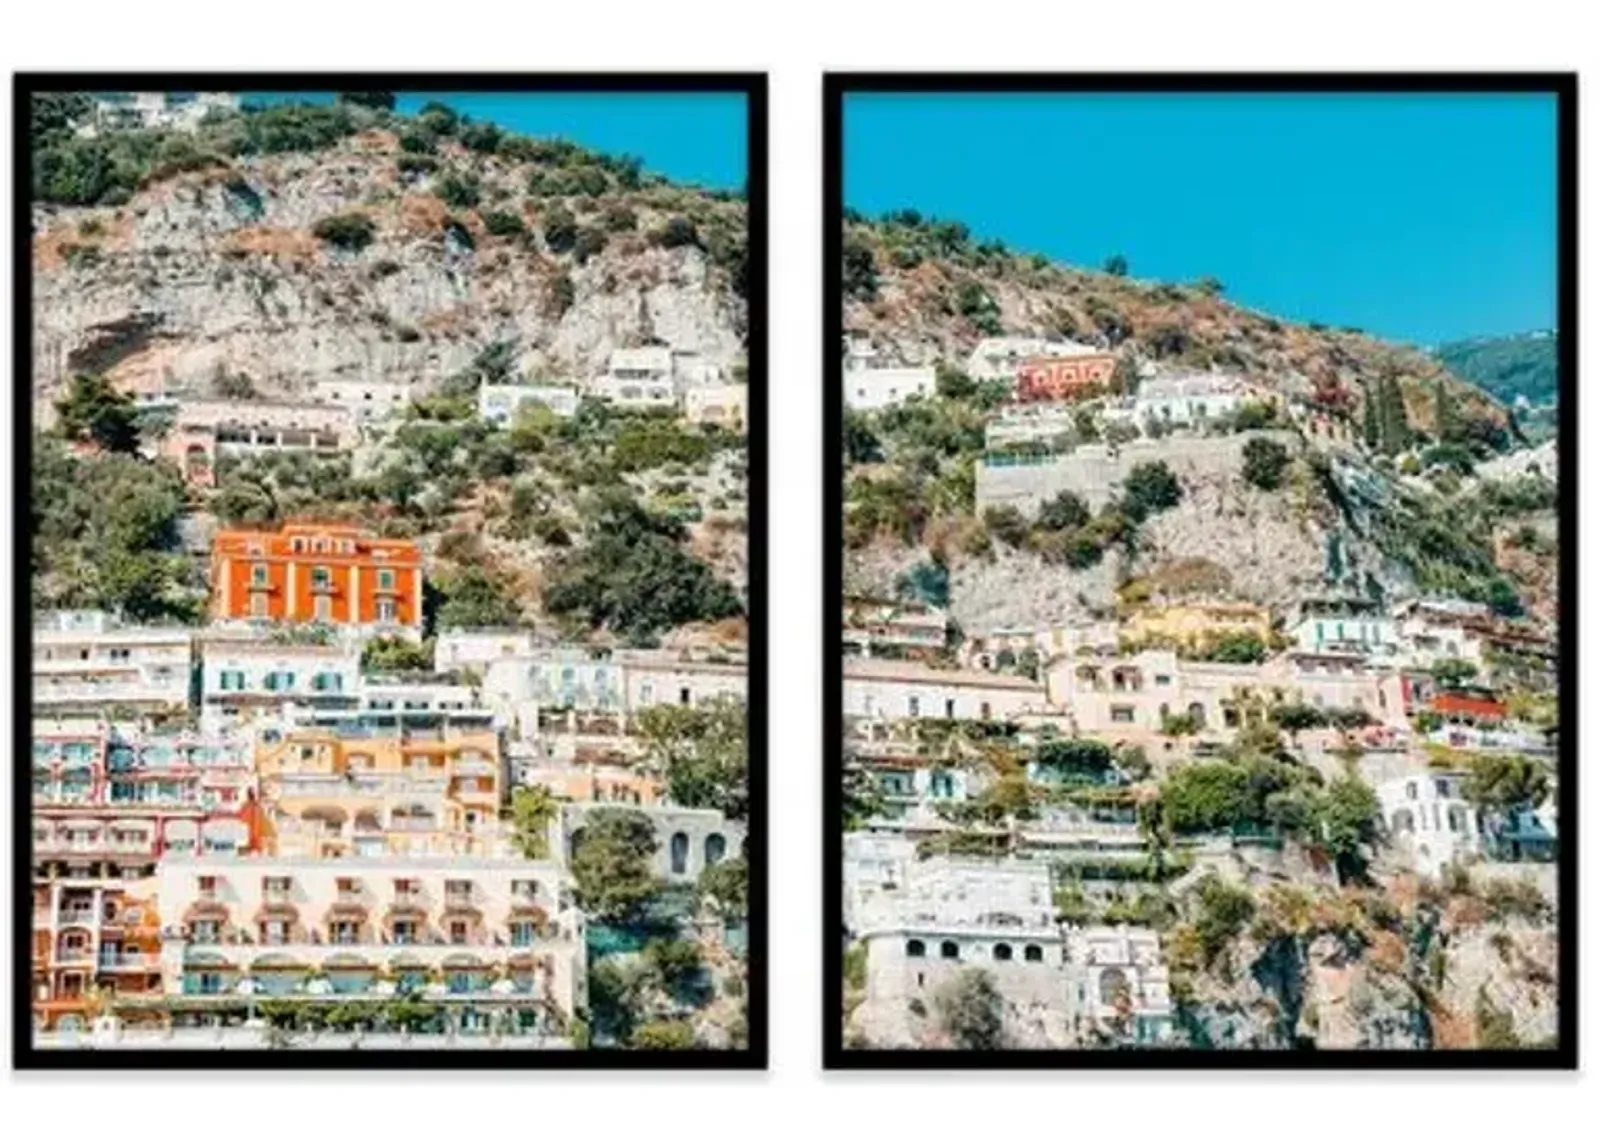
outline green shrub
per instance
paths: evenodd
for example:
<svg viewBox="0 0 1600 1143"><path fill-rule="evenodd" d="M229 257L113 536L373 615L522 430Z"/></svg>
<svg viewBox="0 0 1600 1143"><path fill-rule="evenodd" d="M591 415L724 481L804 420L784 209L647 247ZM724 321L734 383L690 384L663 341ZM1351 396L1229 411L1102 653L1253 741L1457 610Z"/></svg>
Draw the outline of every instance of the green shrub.
<svg viewBox="0 0 1600 1143"><path fill-rule="evenodd" d="M326 217L313 226L313 235L330 246L349 252L358 252L366 248L374 239L376 228L371 218L361 213L348 213Z"/></svg>

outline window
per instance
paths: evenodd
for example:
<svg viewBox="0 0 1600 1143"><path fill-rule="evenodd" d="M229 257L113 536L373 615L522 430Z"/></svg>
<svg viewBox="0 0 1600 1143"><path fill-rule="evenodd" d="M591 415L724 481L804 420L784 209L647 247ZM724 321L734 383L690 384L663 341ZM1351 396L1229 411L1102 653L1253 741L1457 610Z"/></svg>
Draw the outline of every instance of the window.
<svg viewBox="0 0 1600 1143"><path fill-rule="evenodd" d="M990 720L992 712L990 703L986 701L980 704L980 719L984 721Z"/></svg>
<svg viewBox="0 0 1600 1143"><path fill-rule="evenodd" d="M1418 793L1417 783L1413 781L1406 784L1406 797L1410 800L1416 800Z"/></svg>
<svg viewBox="0 0 1600 1143"><path fill-rule="evenodd" d="M452 945L464 945L468 943L469 929L467 922L458 920L450 922L449 929L449 940Z"/></svg>
<svg viewBox="0 0 1600 1143"><path fill-rule="evenodd" d="M408 920L398 920L393 923L392 936L393 943L397 945L410 945L416 942L416 923Z"/></svg>
<svg viewBox="0 0 1600 1143"><path fill-rule="evenodd" d="M397 621L397 611L394 601L387 599L380 599L377 605L377 617L380 622L392 623Z"/></svg>
<svg viewBox="0 0 1600 1143"><path fill-rule="evenodd" d="M920 716L920 702L918 696L910 696L907 701L908 717L916 718Z"/></svg>
<svg viewBox="0 0 1600 1143"><path fill-rule="evenodd" d="M387 591L394 589L394 571L391 569L379 569L377 575L377 582L379 590Z"/></svg>
<svg viewBox="0 0 1600 1143"><path fill-rule="evenodd" d="M940 946L940 957L947 960L959 960L960 956L959 947L955 941L943 941Z"/></svg>
<svg viewBox="0 0 1600 1143"><path fill-rule="evenodd" d="M993 958L997 961L1007 962L1012 960L1013 956L1013 951L1010 945L1005 943L997 943L993 949Z"/></svg>
<svg viewBox="0 0 1600 1143"><path fill-rule="evenodd" d="M269 584L269 570L267 564L253 564L251 570L251 588L266 588Z"/></svg>
<svg viewBox="0 0 1600 1143"><path fill-rule="evenodd" d="M534 923L526 921L521 921L510 924L510 942L513 947L529 947L534 944L536 929Z"/></svg>
<svg viewBox="0 0 1600 1143"><path fill-rule="evenodd" d="M679 693L679 704L685 706L691 705L692 701L691 689L687 687L681 687Z"/></svg>
<svg viewBox="0 0 1600 1143"><path fill-rule="evenodd" d="M916 939L910 939L906 945L906 956L909 958L921 958L925 956L926 949L923 941Z"/></svg>
<svg viewBox="0 0 1600 1143"><path fill-rule="evenodd" d="M1043 960L1043 952L1042 947L1034 944L1025 945L1024 952L1024 958L1025 962L1034 963L1041 963Z"/></svg>
<svg viewBox="0 0 1600 1143"><path fill-rule="evenodd" d="M207 944L217 943L219 939L219 922L212 920L197 920L191 927L191 939L194 943Z"/></svg>
<svg viewBox="0 0 1600 1143"><path fill-rule="evenodd" d="M1115 723L1132 723L1134 720L1134 711L1132 707L1126 706L1113 706L1110 710L1111 721Z"/></svg>
<svg viewBox="0 0 1600 1143"><path fill-rule="evenodd" d="M219 690L226 692L244 691L246 685L245 676L242 671L222 671L219 676Z"/></svg>
<svg viewBox="0 0 1600 1143"><path fill-rule="evenodd" d="M317 566L312 569L311 576L312 591L326 591L331 589L331 570L325 566Z"/></svg>
<svg viewBox="0 0 1600 1143"><path fill-rule="evenodd" d="M945 700L945 718L952 720L956 718L956 701L952 698Z"/></svg>

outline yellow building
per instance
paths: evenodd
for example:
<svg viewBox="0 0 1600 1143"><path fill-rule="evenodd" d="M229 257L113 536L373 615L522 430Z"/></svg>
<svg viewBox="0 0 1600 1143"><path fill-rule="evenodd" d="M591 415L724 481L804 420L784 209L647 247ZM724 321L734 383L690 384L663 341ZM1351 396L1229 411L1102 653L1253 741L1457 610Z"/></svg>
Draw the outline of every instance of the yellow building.
<svg viewBox="0 0 1600 1143"><path fill-rule="evenodd" d="M1219 601L1188 603L1142 608L1125 618L1120 634L1122 641L1135 646L1163 646L1175 649L1195 647L1225 636L1252 635L1270 646L1273 631L1272 616L1266 607L1248 603Z"/></svg>
<svg viewBox="0 0 1600 1143"><path fill-rule="evenodd" d="M436 727L355 733L319 726L265 732L258 740L255 760L264 812L264 851L284 857L325 857L409 855L494 855L500 851L499 812L505 788L499 735L492 727Z"/></svg>

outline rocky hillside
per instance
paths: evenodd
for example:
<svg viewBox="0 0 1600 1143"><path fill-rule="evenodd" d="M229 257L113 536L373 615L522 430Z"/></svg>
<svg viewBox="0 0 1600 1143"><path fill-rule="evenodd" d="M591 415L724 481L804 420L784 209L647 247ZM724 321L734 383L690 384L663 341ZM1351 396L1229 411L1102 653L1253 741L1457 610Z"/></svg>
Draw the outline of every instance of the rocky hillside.
<svg viewBox="0 0 1600 1143"><path fill-rule="evenodd" d="M202 388L219 374L246 375L261 394L291 394L318 380L355 378L429 385L464 368L486 344L510 342L529 373L551 378L590 377L614 348L662 343L696 350L727 370L743 359L746 313L742 295L744 211L741 201L618 171L578 149L495 136L491 148L449 124L342 106L324 109L279 108L225 118L191 138L140 132L143 150L183 157L152 169L134 188L111 186L97 196L114 206L36 201L33 216L35 399L49 396L71 371L101 372L123 389ZM82 199L98 188L38 180L54 153L36 154L36 199ZM298 115L319 127L311 137L264 130L256 120ZM58 148L75 163L94 141L73 140Z"/></svg>
<svg viewBox="0 0 1600 1143"><path fill-rule="evenodd" d="M1358 402L1386 374L1398 376L1412 421L1425 426L1433 383L1440 379L1469 413L1504 421L1497 402L1421 350L1376 339L1359 331L1285 321L1227 301L1224 284L1210 278L1179 285L1071 267L1008 250L1002 242L975 242L962 224L922 218L914 212L899 212L879 220L847 219L845 241L845 328L866 333L887 359L911 363L962 362L982 337L1000 334L1062 338L1119 349L1145 360L1202 369L1217 367L1292 395L1304 395L1329 382L1338 382Z"/></svg>
<svg viewBox="0 0 1600 1143"><path fill-rule="evenodd" d="M1054 623L1083 610L1113 607L1129 595L1219 594L1281 606L1309 595L1346 591L1391 597L1421 591L1459 594L1551 618L1554 613L1553 467L1537 478L1517 458L1518 443L1501 404L1418 350L1363 335L1286 322L1229 303L1215 281L1173 286L1063 266L972 240L963 227L901 213L879 221L847 220L843 271L845 328L871 340L882 360L940 365L938 399L846 418L846 589L868 595L894 595L931 563L941 566L939 598L968 631ZM1274 430L1285 454L1256 473L1187 461L1180 436L1142 443L1176 478L1178 493L1152 510L1115 503L1094 513L1069 503L1053 522L991 514L976 496L973 475L985 454L984 425L997 415L999 399L958 372L980 338L1001 335L1064 338L1113 350L1121 361L1113 386L1127 392L1141 373L1215 370L1241 378L1278 410L1253 409L1254 420L1204 426L1204 434ZM1110 439L1104 400L1087 400L1062 448L1101 447ZM1316 425L1284 415L1291 401L1314 412Z"/></svg>
<svg viewBox="0 0 1600 1143"><path fill-rule="evenodd" d="M747 583L745 438L741 432L689 423L676 409L628 411L588 397L569 418L535 410L502 432L478 419L478 386L514 378L583 384L603 371L614 349L658 344L693 353L740 381L746 361L745 206L738 196L671 184L641 171L637 160L593 154L566 142L512 136L433 103L409 117L363 103L286 104L213 115L195 131L75 132L87 102L79 96L39 98L33 118L33 403L36 427L34 579L36 607L103 607L136 619L199 622L205 607L204 539L212 526L270 526L297 516L353 521L420 542L429 564L429 609L440 626L546 625L561 636L652 643L687 625L714 624L739 638ZM189 485L158 448L171 420L141 412L128 394L282 398L334 381L409 384L412 401L337 457L292 453L220 459L214 487Z"/></svg>

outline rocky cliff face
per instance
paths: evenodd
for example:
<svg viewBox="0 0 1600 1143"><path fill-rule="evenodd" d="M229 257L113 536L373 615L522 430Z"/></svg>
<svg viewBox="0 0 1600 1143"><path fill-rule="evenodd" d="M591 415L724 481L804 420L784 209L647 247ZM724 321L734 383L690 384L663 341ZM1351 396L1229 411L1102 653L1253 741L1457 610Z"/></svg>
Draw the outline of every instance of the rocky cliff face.
<svg viewBox="0 0 1600 1143"><path fill-rule="evenodd" d="M387 131L369 131L322 152L240 158L229 167L190 172L149 184L123 206L86 208L36 207L34 214L34 399L48 398L70 371L99 371L134 392L204 387L217 373L246 374L261 394L291 395L320 380L351 379L415 383L423 392L496 340L514 344L524 369L538 377L585 379L601 371L612 349L656 343L695 350L725 370L742 358L746 311L727 274L693 243L667 248L650 239L651 230L684 208L743 229L743 205L661 185L589 199L523 198L527 166L446 144L439 173L406 177L399 172L397 139ZM482 218L490 208L515 214L536 236L556 211L574 209L580 226L618 206L633 212L634 225L608 234L605 249L583 261L517 234L495 237ZM358 251L340 250L312 233L320 220L359 211L375 223L371 243ZM435 193L446 166L481 179L481 208L453 210Z"/></svg>

